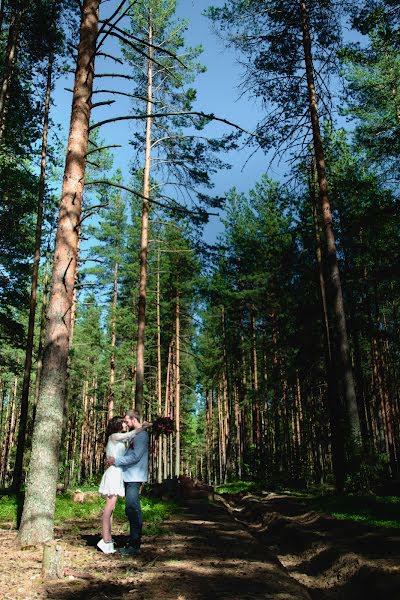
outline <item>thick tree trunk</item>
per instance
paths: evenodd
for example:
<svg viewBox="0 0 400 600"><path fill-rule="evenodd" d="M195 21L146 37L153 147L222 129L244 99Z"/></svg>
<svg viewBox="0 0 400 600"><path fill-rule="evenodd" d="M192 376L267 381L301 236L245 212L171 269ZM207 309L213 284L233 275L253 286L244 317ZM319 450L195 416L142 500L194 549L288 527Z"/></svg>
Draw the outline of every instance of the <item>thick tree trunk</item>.
<svg viewBox="0 0 400 600"><path fill-rule="evenodd" d="M313 141L320 194L321 210L326 242L327 256L327 261L332 297L332 305L335 322L335 330L338 346L338 353L342 372L343 390L347 409L351 435L350 444L360 439L360 426L348 339L346 321L336 247L327 183L325 158L319 120L313 69L311 41L309 30L306 0L300 0L303 43L309 99L309 106L313 137Z"/></svg>
<svg viewBox="0 0 400 600"><path fill-rule="evenodd" d="M137 354L136 371L135 409L142 412L144 381L144 359L145 337L146 301L147 271L148 237L149 205L150 183L151 156L152 96L152 81L153 75L152 48L148 47L149 56L148 63L147 80L148 88L147 92L146 119L146 134L145 159L143 179L143 195L141 233L140 267L138 314ZM153 39L152 34L151 25L149 25L149 31L148 40L151 45Z"/></svg>
<svg viewBox="0 0 400 600"><path fill-rule="evenodd" d="M100 0L84 0L82 10L82 20L73 98L70 129L54 257L51 295L48 314L48 328L44 354L42 375L33 438L31 459L26 490L26 496L18 538L21 546L47 542L53 538L56 488L58 478L59 456L67 391L67 379L70 321L77 256L78 239L88 140L98 23L98 12Z"/></svg>
<svg viewBox="0 0 400 600"><path fill-rule="evenodd" d="M47 148L49 121L50 98L52 83L52 78L53 56L50 55L48 61L47 80L44 109L44 120L42 137L41 164L39 182L37 215L34 259L31 286L30 304L23 381L22 390L18 438L13 480L13 487L18 493L20 489L23 477L23 460L26 441L26 437L29 406L29 396L34 340L34 333L37 297L38 280L40 257L43 214L43 204L45 188Z"/></svg>

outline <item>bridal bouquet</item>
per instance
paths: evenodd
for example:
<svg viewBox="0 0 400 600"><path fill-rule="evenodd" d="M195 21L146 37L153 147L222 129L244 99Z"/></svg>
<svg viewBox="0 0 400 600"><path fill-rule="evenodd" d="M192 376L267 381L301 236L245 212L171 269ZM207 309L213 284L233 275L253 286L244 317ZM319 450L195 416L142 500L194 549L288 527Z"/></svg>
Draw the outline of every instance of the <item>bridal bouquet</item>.
<svg viewBox="0 0 400 600"><path fill-rule="evenodd" d="M174 428L174 423L171 417L158 417L153 420L152 428L152 432L157 438L161 435L172 435Z"/></svg>

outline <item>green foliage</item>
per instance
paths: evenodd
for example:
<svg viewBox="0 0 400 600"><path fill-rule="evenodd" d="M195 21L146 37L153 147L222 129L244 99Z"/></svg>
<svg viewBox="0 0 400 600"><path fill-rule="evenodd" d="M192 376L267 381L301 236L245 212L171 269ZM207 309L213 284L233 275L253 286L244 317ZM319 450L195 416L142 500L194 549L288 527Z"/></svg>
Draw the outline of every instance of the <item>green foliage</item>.
<svg viewBox="0 0 400 600"><path fill-rule="evenodd" d="M67 521L71 522L75 520L79 521L83 519L91 519L99 517L104 508L104 498L98 494L88 494L84 503L78 503L73 501L73 495L70 493L58 495L56 501L55 522L58 526ZM141 500L144 522L144 531L145 535L154 535L160 532L163 522L178 509L175 504L171 502L162 502L150 498L142 497ZM16 524L17 504L17 500L15 496L2 496L0 503L0 524L11 523ZM127 519L124 510L124 501L119 499L114 513L114 517L119 524L126 523Z"/></svg>
<svg viewBox="0 0 400 600"><path fill-rule="evenodd" d="M400 528L399 510L400 504L400 497L392 496L385 497L375 496L349 495L351 496L325 496L314 499L307 503L310 509L325 512L333 516L338 519L344 519L363 523L366 525L389 528Z"/></svg>
<svg viewBox="0 0 400 600"><path fill-rule="evenodd" d="M235 494L243 492L251 492L256 491L258 486L255 482L243 481L235 481L235 482L219 485L215 489L216 493L221 495L228 494Z"/></svg>
<svg viewBox="0 0 400 600"><path fill-rule="evenodd" d="M284 152L290 146L297 157L301 157L308 141L311 142L308 112L309 100L307 79L305 75L305 64L300 6L298 0L273 0L262 4L262 10L258 0L228 0L220 7L210 7L205 14L212 20L226 44L240 51L244 57L242 64L245 68L243 89L252 97L257 96L268 113L260 122L257 131L261 138L260 143L265 148L274 148L276 156L282 157ZM335 53L339 47L341 34L340 19L344 2L331 0L327 2L313 0L306 3L308 23L314 50L315 88L318 98L322 99L319 108L320 118L330 118L330 96L327 92L330 75L338 69Z"/></svg>
<svg viewBox="0 0 400 600"><path fill-rule="evenodd" d="M400 153L400 105L399 94L400 62L398 37L399 21L395 11L385 2L378 1L373 3L366 3L362 10L356 11L353 19L355 27L362 33L369 36L369 44L365 46L353 44L342 51L344 62L344 73L347 81L346 92L347 105L343 110L344 114L349 115L356 120L355 138L364 150L369 161L373 162L386 176L398 181L398 160Z"/></svg>

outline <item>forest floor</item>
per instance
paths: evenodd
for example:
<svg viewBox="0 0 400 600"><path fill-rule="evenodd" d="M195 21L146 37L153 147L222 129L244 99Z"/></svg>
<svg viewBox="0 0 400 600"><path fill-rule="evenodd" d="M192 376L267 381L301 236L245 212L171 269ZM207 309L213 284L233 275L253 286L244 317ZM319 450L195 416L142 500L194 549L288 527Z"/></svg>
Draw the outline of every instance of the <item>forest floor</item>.
<svg viewBox="0 0 400 600"><path fill-rule="evenodd" d="M373 526L333 518L311 510L307 500L289 495L265 494L248 494L217 497L215 504L198 501L182 507L167 519L157 534L145 536L141 554L137 557L124 557L118 554L104 555L96 550L99 522L98 516L68 519L57 526L56 535L65 548L65 576L62 580L42 582L40 573L42 553L40 549L18 550L15 543L16 531L11 527L0 529L0 598L6 600L60 600L99 599L148 600L156 598L171 600L205 600L211 598L226 600L370 600L374 599L396 600L400 599L400 530ZM119 519L115 527L117 545L126 542L125 524Z"/></svg>

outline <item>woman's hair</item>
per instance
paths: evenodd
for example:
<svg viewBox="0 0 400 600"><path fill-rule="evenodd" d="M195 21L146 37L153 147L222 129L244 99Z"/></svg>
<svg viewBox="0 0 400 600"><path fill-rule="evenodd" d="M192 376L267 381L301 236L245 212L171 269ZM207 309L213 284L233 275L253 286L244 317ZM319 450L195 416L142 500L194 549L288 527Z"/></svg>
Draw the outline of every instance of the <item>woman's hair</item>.
<svg viewBox="0 0 400 600"><path fill-rule="evenodd" d="M107 442L109 437L114 433L118 433L122 431L123 429L124 418L120 416L114 416L109 420L108 425L106 431L106 444Z"/></svg>

